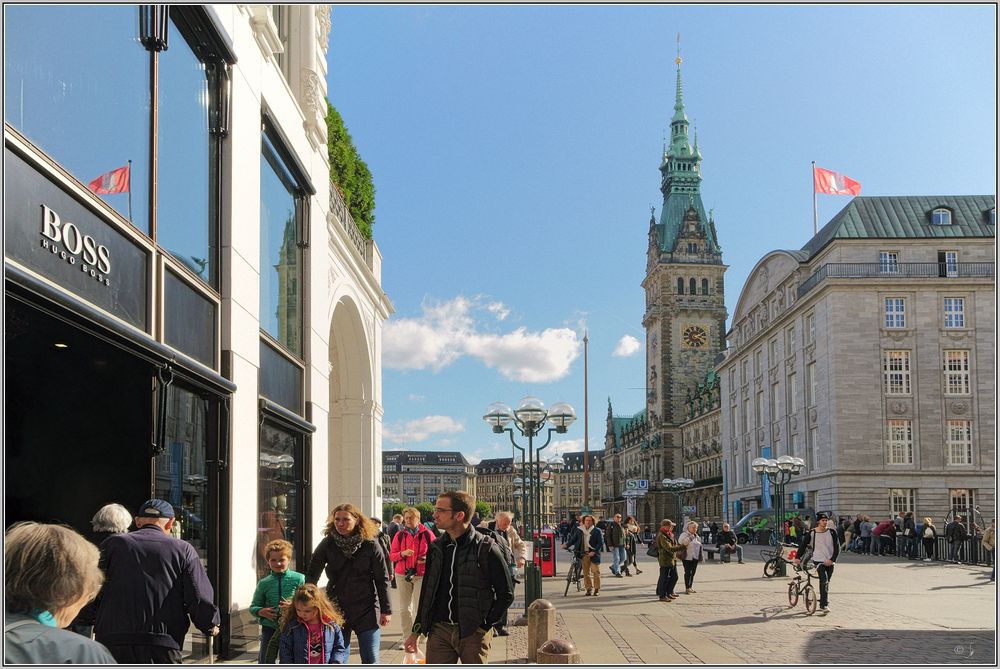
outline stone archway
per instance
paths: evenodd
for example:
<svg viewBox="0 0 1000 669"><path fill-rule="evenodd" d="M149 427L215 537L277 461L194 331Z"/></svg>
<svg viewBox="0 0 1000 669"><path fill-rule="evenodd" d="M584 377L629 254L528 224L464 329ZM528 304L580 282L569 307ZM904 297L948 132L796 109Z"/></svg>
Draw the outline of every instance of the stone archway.
<svg viewBox="0 0 1000 669"><path fill-rule="evenodd" d="M381 473L380 444L375 444L375 429L372 352L374 347L365 328L358 305L351 297L343 296L334 305L330 328L328 353L329 369L328 460L328 508L344 502L351 502L368 514L375 512Z"/></svg>

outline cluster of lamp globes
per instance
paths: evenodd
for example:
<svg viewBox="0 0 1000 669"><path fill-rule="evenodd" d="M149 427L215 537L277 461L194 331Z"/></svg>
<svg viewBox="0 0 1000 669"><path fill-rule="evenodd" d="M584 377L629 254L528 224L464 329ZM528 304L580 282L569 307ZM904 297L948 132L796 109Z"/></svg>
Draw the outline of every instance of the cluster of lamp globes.
<svg viewBox="0 0 1000 669"><path fill-rule="evenodd" d="M510 406L502 402L495 402L488 407L483 419L492 429L496 433L501 433L512 421L522 433L537 433L546 421L555 428L557 433L565 433L570 425L577 419L574 408L567 403L559 402L554 404L546 410L543 402L536 397L528 396L522 399L517 408L512 410Z"/></svg>
<svg viewBox="0 0 1000 669"><path fill-rule="evenodd" d="M681 490L693 487L694 483L693 479L685 478L671 479L667 478L662 480L661 483L667 490Z"/></svg>
<svg viewBox="0 0 1000 669"><path fill-rule="evenodd" d="M805 461L801 458L786 455L782 455L776 459L762 458L756 458L751 463L751 467L753 471L759 474L776 474L780 472L784 473L799 474L805 465Z"/></svg>

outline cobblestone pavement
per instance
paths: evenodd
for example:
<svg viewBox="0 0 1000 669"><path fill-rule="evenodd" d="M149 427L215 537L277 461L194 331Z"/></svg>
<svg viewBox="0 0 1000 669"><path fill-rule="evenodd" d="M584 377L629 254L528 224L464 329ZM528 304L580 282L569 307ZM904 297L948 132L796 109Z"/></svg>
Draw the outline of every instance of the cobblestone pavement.
<svg viewBox="0 0 1000 669"><path fill-rule="evenodd" d="M575 592L564 598L562 579L544 578L542 595L557 607L555 636L573 641L586 664L842 664L995 664L996 588L988 579L989 568L841 554L830 587L830 614L807 616L801 602L793 609L787 605L787 578L764 578L757 547L751 547L745 564L700 563L695 580L696 594L684 595L669 604L659 602L654 594L658 568L652 557L640 556L641 576L613 578L604 564L600 596L591 598ZM510 626L511 636L494 638L490 661L495 664L527 662L527 628ZM403 656L398 618L383 631L381 660L386 664L401 664ZM523 611L523 601L515 601L510 613L511 622ZM563 558L557 569L561 572L568 565ZM360 663L355 651L349 662Z"/></svg>

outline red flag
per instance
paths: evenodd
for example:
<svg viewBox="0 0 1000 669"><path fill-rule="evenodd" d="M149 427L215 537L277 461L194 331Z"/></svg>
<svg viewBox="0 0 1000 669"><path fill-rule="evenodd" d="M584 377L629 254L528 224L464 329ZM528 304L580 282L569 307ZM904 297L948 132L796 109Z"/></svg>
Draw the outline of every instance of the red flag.
<svg viewBox="0 0 1000 669"><path fill-rule="evenodd" d="M130 192L130 166L126 165L106 173L98 177L88 184L88 188L97 194L113 194L126 192Z"/></svg>
<svg viewBox="0 0 1000 669"><path fill-rule="evenodd" d="M859 182L844 175L818 167L814 167L814 192L835 195L860 195L861 191L861 186Z"/></svg>

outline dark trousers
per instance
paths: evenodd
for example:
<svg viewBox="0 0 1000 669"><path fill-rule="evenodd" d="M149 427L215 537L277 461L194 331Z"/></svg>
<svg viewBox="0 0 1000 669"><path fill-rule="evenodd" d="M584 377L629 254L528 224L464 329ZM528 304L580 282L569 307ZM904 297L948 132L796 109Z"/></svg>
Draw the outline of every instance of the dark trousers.
<svg viewBox="0 0 1000 669"><path fill-rule="evenodd" d="M676 566L660 566L659 576L656 588L656 595L661 598L666 596L675 594L674 589L678 580L678 575Z"/></svg>
<svg viewBox="0 0 1000 669"><path fill-rule="evenodd" d="M925 555L926 558L936 559L936 540L933 538L926 538L922 539Z"/></svg>
<svg viewBox="0 0 1000 669"><path fill-rule="evenodd" d="M683 560L684 572L684 578L685 588L688 589L692 588L698 564L698 560L688 560Z"/></svg>
<svg viewBox="0 0 1000 669"><path fill-rule="evenodd" d="M819 606L824 607L828 606L828 598L829 582L832 576L834 569L834 565L828 566L821 563L817 565L817 570L819 578L819 589L820 591Z"/></svg>
<svg viewBox="0 0 1000 669"><path fill-rule="evenodd" d="M107 645L108 650L119 664L181 664L182 651L159 646L143 645Z"/></svg>
<svg viewBox="0 0 1000 669"><path fill-rule="evenodd" d="M867 555L871 553L872 536L866 537L861 537L861 546L860 550L862 555L863 554Z"/></svg>

